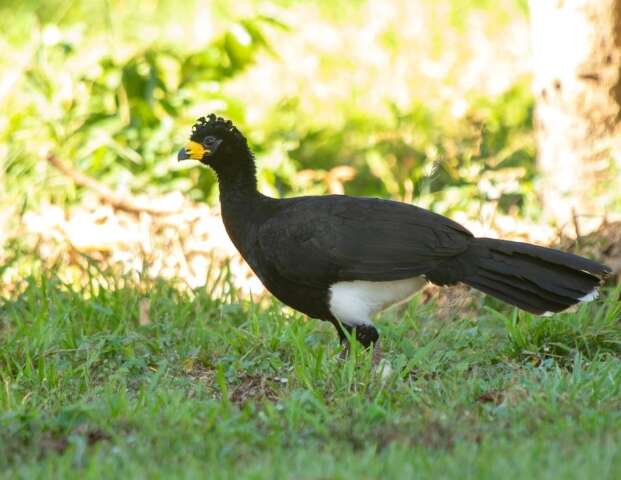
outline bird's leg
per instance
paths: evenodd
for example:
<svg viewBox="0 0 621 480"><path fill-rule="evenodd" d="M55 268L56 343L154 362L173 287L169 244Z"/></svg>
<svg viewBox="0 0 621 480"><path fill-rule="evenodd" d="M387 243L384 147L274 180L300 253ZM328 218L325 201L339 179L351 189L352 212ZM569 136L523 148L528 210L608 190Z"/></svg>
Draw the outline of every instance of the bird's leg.
<svg viewBox="0 0 621 480"><path fill-rule="evenodd" d="M379 333L373 325L363 324L355 327L355 337L366 349L373 348L373 364L377 366L382 359L379 337Z"/></svg>
<svg viewBox="0 0 621 480"><path fill-rule="evenodd" d="M378 366L383 358L382 355L379 338L378 339L374 344L373 353L373 358L372 358L374 366Z"/></svg>
<svg viewBox="0 0 621 480"><path fill-rule="evenodd" d="M338 321L334 323L336 329L339 336L339 340L342 347L341 353L339 355L340 359L345 359L348 357L350 349L350 343L347 335L352 335L353 328Z"/></svg>
<svg viewBox="0 0 621 480"><path fill-rule="evenodd" d="M342 358L347 358L350 350L350 345L348 335L353 335L366 349L373 348L373 364L378 365L382 358L378 330L372 325L362 324L354 327L340 323L336 323L335 326L336 326L340 341L343 346L340 356Z"/></svg>
<svg viewBox="0 0 621 480"><path fill-rule="evenodd" d="M363 324L356 327L355 330L356 337L367 349L371 348L373 349L372 354L373 370L377 373L384 379L388 377L392 370L389 363L383 360L383 358L380 345L379 334L376 328L372 325Z"/></svg>

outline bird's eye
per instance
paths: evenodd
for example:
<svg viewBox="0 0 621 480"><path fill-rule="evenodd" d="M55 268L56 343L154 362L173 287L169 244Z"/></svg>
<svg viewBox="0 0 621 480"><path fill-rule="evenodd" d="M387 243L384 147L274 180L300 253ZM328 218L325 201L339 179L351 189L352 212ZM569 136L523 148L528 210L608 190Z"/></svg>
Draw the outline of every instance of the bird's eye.
<svg viewBox="0 0 621 480"><path fill-rule="evenodd" d="M214 144L215 140L215 138L211 136L209 136L204 138L203 143L204 146L209 146Z"/></svg>

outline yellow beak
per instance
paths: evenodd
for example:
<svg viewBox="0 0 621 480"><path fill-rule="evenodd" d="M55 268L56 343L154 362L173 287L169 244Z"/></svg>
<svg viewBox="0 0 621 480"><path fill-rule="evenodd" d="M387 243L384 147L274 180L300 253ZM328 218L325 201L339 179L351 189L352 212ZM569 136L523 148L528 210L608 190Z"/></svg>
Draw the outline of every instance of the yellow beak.
<svg viewBox="0 0 621 480"><path fill-rule="evenodd" d="M206 153L210 153L209 150L204 147L199 142L190 141L185 147L179 151L178 156L178 161L189 159L197 160L201 160Z"/></svg>

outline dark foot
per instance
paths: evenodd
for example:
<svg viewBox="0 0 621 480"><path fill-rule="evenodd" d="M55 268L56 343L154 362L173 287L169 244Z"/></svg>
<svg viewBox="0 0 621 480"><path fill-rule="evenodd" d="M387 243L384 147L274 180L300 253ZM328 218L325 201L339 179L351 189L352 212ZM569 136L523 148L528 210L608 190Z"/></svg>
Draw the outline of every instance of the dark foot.
<svg viewBox="0 0 621 480"><path fill-rule="evenodd" d="M376 328L371 325L360 325L353 327L343 324L335 324L343 349L340 354L340 358L345 359L349 355L350 347L349 341L347 335L353 336L366 348L373 348L373 361L376 365L381 359L381 350L379 346L379 334Z"/></svg>
<svg viewBox="0 0 621 480"><path fill-rule="evenodd" d="M354 328L355 338L366 348L379 343L379 334L376 328L372 325L359 325Z"/></svg>

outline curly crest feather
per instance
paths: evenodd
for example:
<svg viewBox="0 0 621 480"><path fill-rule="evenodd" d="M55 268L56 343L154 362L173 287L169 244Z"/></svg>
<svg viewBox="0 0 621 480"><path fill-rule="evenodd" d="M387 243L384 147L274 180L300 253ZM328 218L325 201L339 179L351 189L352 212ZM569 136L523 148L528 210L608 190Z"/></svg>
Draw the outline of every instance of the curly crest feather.
<svg viewBox="0 0 621 480"><path fill-rule="evenodd" d="M208 135L218 135L227 137L230 139L240 141L245 145L247 141L243 134L236 128L230 120L227 120L212 113L205 117L198 118L192 129L191 140L198 141Z"/></svg>

